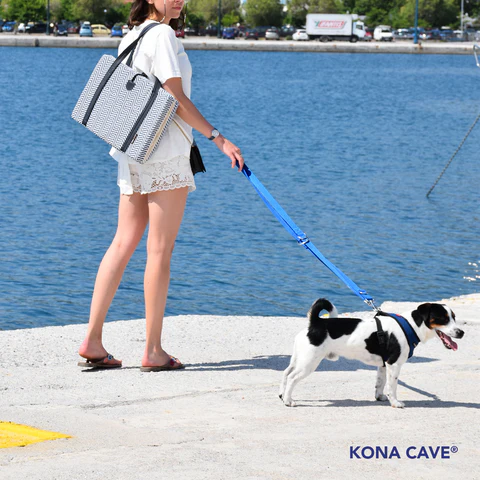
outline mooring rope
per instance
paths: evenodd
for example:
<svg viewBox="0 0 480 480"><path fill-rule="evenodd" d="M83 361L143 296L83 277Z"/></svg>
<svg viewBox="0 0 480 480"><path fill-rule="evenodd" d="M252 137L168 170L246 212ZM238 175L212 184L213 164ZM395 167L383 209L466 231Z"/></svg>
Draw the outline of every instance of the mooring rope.
<svg viewBox="0 0 480 480"><path fill-rule="evenodd" d="M480 118L480 114L479 114L471 126L469 130L463 139L450 159L439 176L438 177L426 195L427 199L431 193L440 180L451 163L461 148L473 129Z"/></svg>

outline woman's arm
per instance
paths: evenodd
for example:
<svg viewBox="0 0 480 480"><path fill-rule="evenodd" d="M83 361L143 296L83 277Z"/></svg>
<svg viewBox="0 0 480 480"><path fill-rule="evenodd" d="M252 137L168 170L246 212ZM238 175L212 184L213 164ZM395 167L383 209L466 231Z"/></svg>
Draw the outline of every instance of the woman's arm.
<svg viewBox="0 0 480 480"><path fill-rule="evenodd" d="M173 77L164 82L162 86L168 92L176 98L179 103L178 108L176 112L179 117L206 137L209 138L214 127L207 121L189 98L184 94L182 86L182 81L180 77ZM221 151L231 159L231 165L233 169L238 161L240 167L238 171L242 170L244 162L240 149L221 134L213 141Z"/></svg>

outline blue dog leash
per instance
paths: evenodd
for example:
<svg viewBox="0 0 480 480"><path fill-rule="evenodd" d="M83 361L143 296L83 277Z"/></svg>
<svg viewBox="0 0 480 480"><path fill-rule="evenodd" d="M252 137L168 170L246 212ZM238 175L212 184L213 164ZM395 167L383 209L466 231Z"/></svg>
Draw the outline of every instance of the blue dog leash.
<svg viewBox="0 0 480 480"><path fill-rule="evenodd" d="M378 312L379 308L375 305L374 300L366 291L362 289L337 267L325 257L313 244L306 235L293 221L248 167L244 164L242 172L249 181L266 205L283 226L299 244L303 246L309 251L343 282L359 297L368 305Z"/></svg>
<svg viewBox="0 0 480 480"><path fill-rule="evenodd" d="M383 312L375 304L374 300L366 291L362 289L337 267L325 257L322 254L313 244L306 235L293 221L248 167L244 164L242 172L254 188L269 209L284 227L300 245L302 245L308 250L342 281L359 297L368 305L376 311L375 319L377 326L377 334L380 347L382 351L382 358L384 362L384 367L388 357L388 338L382 328L381 322L377 315L387 316L395 320L399 325L404 333L409 345L409 358L413 355L414 349L420 341L414 329L405 318L399 315Z"/></svg>

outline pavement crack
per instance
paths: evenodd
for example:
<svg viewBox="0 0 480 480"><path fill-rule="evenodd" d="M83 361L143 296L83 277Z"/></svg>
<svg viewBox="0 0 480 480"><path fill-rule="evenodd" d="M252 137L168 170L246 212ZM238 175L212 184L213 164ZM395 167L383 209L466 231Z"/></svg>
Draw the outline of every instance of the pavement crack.
<svg viewBox="0 0 480 480"><path fill-rule="evenodd" d="M115 401L99 404L89 404L80 406L84 410L92 410L127 406L135 404L145 404L173 400L184 398L193 398L211 394L226 393L241 391L255 390L279 385L277 382L276 383L272 383L238 387L225 389L205 390L206 391L189 392L182 394L149 398L144 398L132 400Z"/></svg>

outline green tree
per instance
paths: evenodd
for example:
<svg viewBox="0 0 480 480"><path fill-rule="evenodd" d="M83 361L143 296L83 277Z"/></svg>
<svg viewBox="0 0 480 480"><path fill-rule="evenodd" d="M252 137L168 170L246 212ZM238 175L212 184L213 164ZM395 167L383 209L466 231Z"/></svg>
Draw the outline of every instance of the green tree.
<svg viewBox="0 0 480 480"><path fill-rule="evenodd" d="M109 25L113 25L117 23L122 23L127 24L130 13L131 7L131 3L126 4L120 1L112 4L111 8L107 10L106 20Z"/></svg>
<svg viewBox="0 0 480 480"><path fill-rule="evenodd" d="M226 14L222 17L222 24L224 27L228 27L234 25L235 25L240 22L240 15L234 11L233 11Z"/></svg>
<svg viewBox="0 0 480 480"><path fill-rule="evenodd" d="M449 25L456 26L460 23L459 16L460 10L456 5L454 0L419 0L419 6L418 17L420 26L429 27L439 27ZM407 0L405 4L399 11L403 21L403 26L410 26L414 24L415 4L415 0Z"/></svg>
<svg viewBox="0 0 480 480"><path fill-rule="evenodd" d="M366 15L366 25L373 26L384 24L390 25L395 17L398 17L400 9L406 1L404 0L356 0L354 11L359 14Z"/></svg>
<svg viewBox="0 0 480 480"><path fill-rule="evenodd" d="M311 0L309 3L308 13L343 13L343 5L339 1L333 0Z"/></svg>
<svg viewBox="0 0 480 480"><path fill-rule="evenodd" d="M46 19L46 0L8 0L8 7L5 16L9 19L19 21L17 22L40 21Z"/></svg>
<svg viewBox="0 0 480 480"><path fill-rule="evenodd" d="M262 26L269 25L278 27L282 25L283 7L279 0L247 0L245 4L246 18L247 22L253 26Z"/></svg>
<svg viewBox="0 0 480 480"><path fill-rule="evenodd" d="M126 11L131 9L127 6L123 6L123 2L120 0L74 0L72 8L72 17L76 20L87 20L93 23L102 23L109 22L109 19L118 19L119 15L123 18L125 10Z"/></svg>
<svg viewBox="0 0 480 480"><path fill-rule="evenodd" d="M59 5L53 8L53 14L57 21L62 19L69 20L74 20L73 12L73 8L76 0L55 0L55 3Z"/></svg>
<svg viewBox="0 0 480 480"><path fill-rule="evenodd" d="M187 12L186 18L186 22L187 26L194 28L198 33L199 28L202 26L206 25L206 21L202 14L198 14L192 13L189 9Z"/></svg>
<svg viewBox="0 0 480 480"><path fill-rule="evenodd" d="M218 0L192 0L188 2L187 22L188 20L188 16L192 14L204 18L206 22L217 24L218 22ZM240 5L239 0L221 0L221 7L222 17L232 12L238 13L238 10Z"/></svg>
<svg viewBox="0 0 480 480"><path fill-rule="evenodd" d="M287 5L288 11L286 23L298 27L305 25L306 21L306 16L308 12L309 4L308 6L307 0L290 0Z"/></svg>

